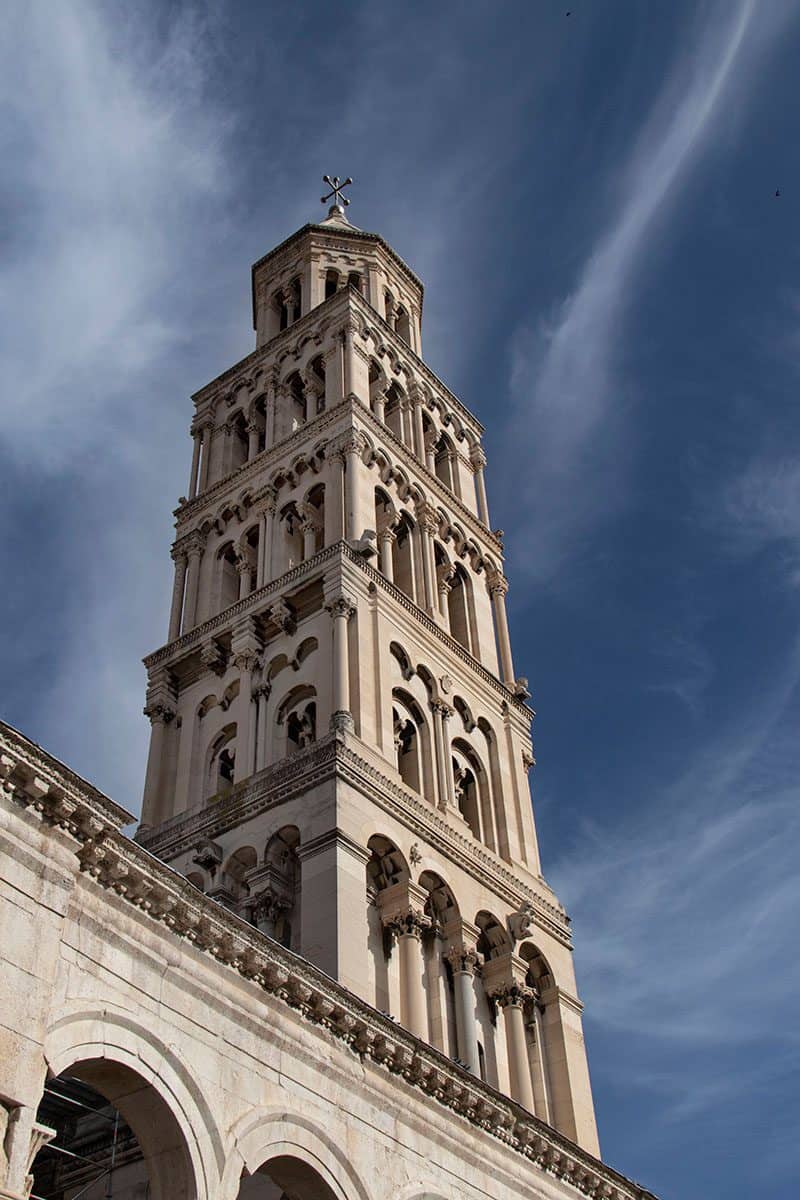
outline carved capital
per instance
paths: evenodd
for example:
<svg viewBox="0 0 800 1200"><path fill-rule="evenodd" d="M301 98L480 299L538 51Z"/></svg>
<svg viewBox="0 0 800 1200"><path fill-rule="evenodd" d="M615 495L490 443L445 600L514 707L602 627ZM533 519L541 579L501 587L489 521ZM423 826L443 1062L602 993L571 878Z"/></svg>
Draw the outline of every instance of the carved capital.
<svg viewBox="0 0 800 1200"><path fill-rule="evenodd" d="M145 716L147 716L153 726L158 722L167 724L173 720L176 715L176 710L167 704L159 702L155 702L146 704L143 710Z"/></svg>
<svg viewBox="0 0 800 1200"><path fill-rule="evenodd" d="M279 598L268 608L267 613L268 619L275 623L283 631L290 634L294 632L296 627L294 612L284 598Z"/></svg>
<svg viewBox="0 0 800 1200"><path fill-rule="evenodd" d="M438 533L440 524L440 519L434 507L429 502L418 502L415 507L416 514L419 521L424 530L430 535L434 535Z"/></svg>
<svg viewBox="0 0 800 1200"><path fill-rule="evenodd" d="M513 1007L521 1010L529 999L533 998L534 994L532 989L513 983L498 986L490 991L490 995L501 1008Z"/></svg>
<svg viewBox="0 0 800 1200"><path fill-rule="evenodd" d="M508 579L500 572L495 570L487 575L487 588L491 596L497 594L506 595L509 588Z"/></svg>
<svg viewBox="0 0 800 1200"><path fill-rule="evenodd" d="M453 716L455 712L454 708L445 701L438 698L431 700L430 705L432 711L440 713L442 720L447 721Z"/></svg>
<svg viewBox="0 0 800 1200"><path fill-rule="evenodd" d="M462 945L452 947L446 952L446 957L449 962L454 973L461 973L470 975L474 975L478 962L478 957L477 952Z"/></svg>
<svg viewBox="0 0 800 1200"><path fill-rule="evenodd" d="M384 925L395 937L408 936L420 939L423 933L432 927L432 920L423 911L410 907L402 911L393 913L382 920Z"/></svg>
<svg viewBox="0 0 800 1200"><path fill-rule="evenodd" d="M205 547L206 541L205 535L198 530L193 530L177 540L173 549L173 557L175 557L175 553L185 554L189 557L200 557Z"/></svg>
<svg viewBox="0 0 800 1200"><path fill-rule="evenodd" d="M476 472L482 469L486 466L487 460L486 455L481 446L477 443L473 443L470 448L469 456L471 465Z"/></svg>
<svg viewBox="0 0 800 1200"><path fill-rule="evenodd" d="M334 620L338 618L343 618L348 621L356 613L357 609L355 604L348 596L341 595L324 604L326 609Z"/></svg>

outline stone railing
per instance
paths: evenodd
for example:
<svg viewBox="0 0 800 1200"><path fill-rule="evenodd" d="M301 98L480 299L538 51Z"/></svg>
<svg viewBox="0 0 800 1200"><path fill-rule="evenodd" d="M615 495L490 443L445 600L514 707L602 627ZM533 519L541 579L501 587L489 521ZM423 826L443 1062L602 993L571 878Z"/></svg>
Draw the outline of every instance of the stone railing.
<svg viewBox="0 0 800 1200"><path fill-rule="evenodd" d="M306 960L285 949L206 896L140 846L123 835L119 826L130 815L92 788L76 788L76 776L15 731L0 722L1 785L5 800L36 811L44 822L61 828L74 838L81 870L163 927L164 937L182 939L216 959L222 968L247 979L273 999L288 1006L307 1021L325 1028L362 1059L403 1078L407 1083L509 1146L530 1162L585 1195L604 1200L655 1200L654 1196L609 1167L545 1123L364 1002Z"/></svg>

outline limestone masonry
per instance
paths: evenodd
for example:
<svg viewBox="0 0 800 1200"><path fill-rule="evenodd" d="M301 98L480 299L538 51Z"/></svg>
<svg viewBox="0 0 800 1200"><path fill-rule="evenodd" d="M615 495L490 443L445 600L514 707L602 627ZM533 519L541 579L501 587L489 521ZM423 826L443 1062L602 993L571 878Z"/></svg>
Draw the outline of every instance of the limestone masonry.
<svg viewBox="0 0 800 1200"><path fill-rule="evenodd" d="M616 1200L653 1198L600 1162L567 915L541 875L528 781L533 759L526 681L515 676L506 616L502 535L489 524L480 424L421 360L423 285L381 237L356 229L335 203L326 220L298 231L252 267L255 352L196 394L190 491L176 509L175 579L166 644L147 657L146 711L152 726L141 822L133 842L121 832L131 816L10 727L0 725L0 1199L82 1200L461 1200L588 1196Z"/></svg>

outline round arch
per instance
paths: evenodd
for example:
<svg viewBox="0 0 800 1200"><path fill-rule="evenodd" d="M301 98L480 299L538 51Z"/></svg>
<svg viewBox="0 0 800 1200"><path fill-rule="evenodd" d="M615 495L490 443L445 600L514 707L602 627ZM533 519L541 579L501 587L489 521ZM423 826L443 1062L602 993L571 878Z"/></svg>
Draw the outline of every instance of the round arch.
<svg viewBox="0 0 800 1200"><path fill-rule="evenodd" d="M220 1193L222 1200L236 1200L243 1171L251 1175L273 1159L287 1157L297 1159L316 1172L336 1200L371 1200L370 1194L339 1146L325 1131L321 1124L308 1117L291 1113L281 1108L262 1108L246 1114L230 1131L231 1150L223 1177Z"/></svg>
<svg viewBox="0 0 800 1200"><path fill-rule="evenodd" d="M53 1077L76 1069L92 1085L103 1091L104 1075L111 1076L114 1067L119 1069L121 1082L140 1081L150 1093L146 1122L172 1120L180 1136L188 1159L186 1200L217 1200L219 1179L225 1168L225 1149L217 1122L200 1086L176 1054L149 1029L145 1028L126 1015L106 1010L81 1010L62 1017L51 1026L44 1040L44 1058ZM152 1129L137 1128L136 1114L127 1114L122 1107L125 1100L111 1096L131 1125L147 1158L147 1145ZM172 1200L180 1195L177 1189L160 1193L153 1190L153 1200Z"/></svg>

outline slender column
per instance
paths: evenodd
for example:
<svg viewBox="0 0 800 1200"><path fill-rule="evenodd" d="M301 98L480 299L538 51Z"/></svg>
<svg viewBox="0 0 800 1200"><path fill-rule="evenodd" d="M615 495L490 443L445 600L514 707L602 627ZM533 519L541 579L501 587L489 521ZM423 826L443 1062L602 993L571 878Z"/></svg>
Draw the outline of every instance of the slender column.
<svg viewBox="0 0 800 1200"><path fill-rule="evenodd" d="M306 560L312 557L316 551L316 537L317 529L316 524L312 521L307 519L302 523L303 537L303 558Z"/></svg>
<svg viewBox="0 0 800 1200"><path fill-rule="evenodd" d="M523 1007L529 994L527 990L516 985L509 985L493 994L503 1013L508 1059L511 1096L531 1112L534 1112L534 1099L526 1043Z"/></svg>
<svg viewBox="0 0 800 1200"><path fill-rule="evenodd" d="M258 424L255 420L251 420L247 425L248 441L248 450L247 455L249 461L258 455L259 428Z"/></svg>
<svg viewBox="0 0 800 1200"><path fill-rule="evenodd" d="M193 437L193 455L190 476L189 495L189 499L193 499L197 494L199 474L201 443L202 434L197 430L192 431Z"/></svg>
<svg viewBox="0 0 800 1200"><path fill-rule="evenodd" d="M183 620L182 631L186 632L195 626L198 595L199 571L205 540L199 532L195 532L187 536L185 543L188 560L183 611Z"/></svg>
<svg viewBox="0 0 800 1200"><path fill-rule="evenodd" d="M446 631L450 632L448 597L451 590L451 583L453 576L453 570L448 564L444 564L437 569L437 581L441 622Z"/></svg>
<svg viewBox="0 0 800 1200"><path fill-rule="evenodd" d="M494 572L487 578L487 586L491 596L494 612L498 643L502 678L507 687L514 688L515 681L506 609L505 597L508 590L508 580L499 572Z"/></svg>
<svg viewBox="0 0 800 1200"><path fill-rule="evenodd" d="M449 720L454 711L446 702L438 699L431 702L434 725L434 737L438 767L439 785L439 806L442 811L455 806L455 789L452 766L452 757L450 747Z"/></svg>
<svg viewBox="0 0 800 1200"><path fill-rule="evenodd" d="M436 471L436 464L435 460L436 454L436 445L438 437L435 431L429 431L425 439L425 460L427 469L430 473L435 475Z"/></svg>
<svg viewBox="0 0 800 1200"><path fill-rule="evenodd" d="M433 536L438 529L439 523L435 511L427 503L418 508L419 526L422 538L422 556L425 597L425 607L429 614L435 618L438 612L434 559Z"/></svg>
<svg viewBox="0 0 800 1200"><path fill-rule="evenodd" d="M187 555L176 547L172 552L172 556L175 563L175 573L170 613L168 637L169 642L176 639L180 633L187 566Z"/></svg>
<svg viewBox="0 0 800 1200"><path fill-rule="evenodd" d="M237 668L240 674L237 714L236 756L235 765L235 783L254 773L254 756L253 691L252 674L258 662L258 640L253 619L248 616L235 626L232 635L231 644L233 665Z"/></svg>
<svg viewBox="0 0 800 1200"><path fill-rule="evenodd" d="M393 582L393 558L392 547L396 537L395 531L388 526L379 532L378 538L380 561L380 571L389 582Z"/></svg>
<svg viewBox="0 0 800 1200"><path fill-rule="evenodd" d="M355 375L355 359L354 334L357 327L349 320L345 325L343 331L343 394L346 398L353 390Z"/></svg>
<svg viewBox="0 0 800 1200"><path fill-rule="evenodd" d="M451 948L447 955L453 972L454 982L457 1040L459 1057L473 1074L480 1075L473 981L477 957L476 952L461 945Z"/></svg>
<svg viewBox="0 0 800 1200"><path fill-rule="evenodd" d="M423 407L422 396L419 390L415 390L412 395L413 414L415 435L415 451L419 459L423 462L425 461L425 440L422 416L422 409Z"/></svg>
<svg viewBox="0 0 800 1200"><path fill-rule="evenodd" d="M175 718L175 696L169 675L161 669L149 679L144 712L151 722L151 736L146 772L141 822L146 827L158 824L164 817L161 807L161 780L164 757L166 726Z"/></svg>
<svg viewBox="0 0 800 1200"><path fill-rule="evenodd" d="M274 490L270 489L270 493L259 510L260 519L257 570L256 587L260 588L270 581L270 574L272 562L272 547L273 527L275 511L275 495Z"/></svg>
<svg viewBox="0 0 800 1200"><path fill-rule="evenodd" d="M238 597L240 600L246 598L250 591L251 575L251 566L246 556L241 554L237 557L236 566L236 570L239 576L239 592Z"/></svg>
<svg viewBox="0 0 800 1200"><path fill-rule="evenodd" d="M479 518L486 527L490 529L490 522L484 472L486 461L486 456L479 444L473 443L470 453L470 459L474 470Z"/></svg>
<svg viewBox="0 0 800 1200"><path fill-rule="evenodd" d="M357 609L350 599L344 596L339 596L325 606L333 619L333 678L331 727L335 729L342 728L353 729L353 721L350 705L348 623Z"/></svg>
<svg viewBox="0 0 800 1200"><path fill-rule="evenodd" d="M424 915L410 908L404 913L395 915L386 923L397 939L399 959L401 995L401 1021L405 1028L416 1037L427 1040L428 1028L425 993L423 980L424 968L421 942L422 930L431 923Z"/></svg>
<svg viewBox="0 0 800 1200"><path fill-rule="evenodd" d="M545 1045L543 1039L542 1016L539 1004L534 1000L528 1026L530 1034L530 1062L536 1115L551 1124L551 1109Z"/></svg>
<svg viewBox="0 0 800 1200"><path fill-rule="evenodd" d="M210 460L211 442L211 436L212 430L210 424L205 424L202 428L200 490L201 492L205 491L208 485Z"/></svg>
<svg viewBox="0 0 800 1200"><path fill-rule="evenodd" d="M276 436L276 402L277 374L274 370L270 375L265 398L265 445L268 450L275 444Z"/></svg>
<svg viewBox="0 0 800 1200"><path fill-rule="evenodd" d="M259 694L256 744L257 748L256 757L256 770L260 770L268 765L267 724L267 713L269 697L271 692L271 683L262 683L258 690Z"/></svg>
<svg viewBox="0 0 800 1200"><path fill-rule="evenodd" d="M375 392L374 403L374 415L379 422L385 423L385 414L386 392L384 388L380 388Z"/></svg>
<svg viewBox="0 0 800 1200"><path fill-rule="evenodd" d="M358 484L358 473L364 446L364 437L357 431L353 431L345 440L343 447L346 455L345 496L345 536L348 541L354 541L359 535L357 528Z"/></svg>
<svg viewBox="0 0 800 1200"><path fill-rule="evenodd" d="M332 448L329 460L331 465L330 482L325 495L325 544L330 546L344 537L344 499L345 485L344 476L345 454L340 444Z"/></svg>

